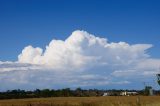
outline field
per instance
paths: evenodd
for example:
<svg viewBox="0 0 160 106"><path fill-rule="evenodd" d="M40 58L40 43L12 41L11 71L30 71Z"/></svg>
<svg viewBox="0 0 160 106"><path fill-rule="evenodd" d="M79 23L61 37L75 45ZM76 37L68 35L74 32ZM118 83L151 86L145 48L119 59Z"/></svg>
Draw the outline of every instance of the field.
<svg viewBox="0 0 160 106"><path fill-rule="evenodd" d="M0 100L0 106L160 106L160 96L126 96L111 96L107 97L62 97L46 98L42 98L24 99L16 99L4 100Z"/></svg>

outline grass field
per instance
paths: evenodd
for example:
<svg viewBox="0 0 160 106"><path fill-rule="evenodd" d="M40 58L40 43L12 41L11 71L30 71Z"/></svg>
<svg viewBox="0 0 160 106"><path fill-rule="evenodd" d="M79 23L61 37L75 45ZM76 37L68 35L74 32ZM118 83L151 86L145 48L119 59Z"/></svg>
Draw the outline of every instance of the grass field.
<svg viewBox="0 0 160 106"><path fill-rule="evenodd" d="M0 100L0 106L160 106L160 96L128 96L130 97L122 96L111 96L107 97L62 97L46 98L42 98L24 99L18 99L4 100Z"/></svg>

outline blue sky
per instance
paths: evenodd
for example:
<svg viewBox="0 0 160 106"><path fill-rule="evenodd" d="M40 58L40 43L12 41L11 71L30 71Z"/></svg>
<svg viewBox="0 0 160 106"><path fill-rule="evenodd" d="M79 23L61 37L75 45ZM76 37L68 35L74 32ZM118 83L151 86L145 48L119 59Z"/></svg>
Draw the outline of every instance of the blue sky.
<svg viewBox="0 0 160 106"><path fill-rule="evenodd" d="M48 87L49 88L79 87L90 88L109 88L143 89L143 82L156 82L154 77L157 72L160 64L160 40L160 0L0 0L0 81L3 85L0 90L13 89L19 88L24 89L31 89ZM52 81L53 86L48 85ZM41 84L42 80L45 83ZM70 69L67 67L73 67ZM137 76L134 78L131 76ZM46 49L47 44L48 48Z"/></svg>
<svg viewBox="0 0 160 106"><path fill-rule="evenodd" d="M13 0L1 0L0 3L0 46L1 50L0 55L0 60L4 61L9 60L17 60L17 56L26 45L31 44L34 46L39 46L44 48L53 38L60 39L64 39L68 37L73 30L82 29L99 36L107 38L111 41L115 41L117 42L121 41L125 41L132 44L137 43L149 43L154 45L154 48L148 52L154 57L160 57L158 53L160 44L159 42L160 36L160 6L159 8L160 2L157 0L123 0L120 1L118 0L65 0Z"/></svg>

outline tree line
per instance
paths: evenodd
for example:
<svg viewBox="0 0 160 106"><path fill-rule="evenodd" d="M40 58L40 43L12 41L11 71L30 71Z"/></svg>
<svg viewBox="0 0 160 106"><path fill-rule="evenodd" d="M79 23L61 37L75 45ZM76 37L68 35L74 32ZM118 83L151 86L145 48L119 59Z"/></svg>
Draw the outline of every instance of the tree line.
<svg viewBox="0 0 160 106"><path fill-rule="evenodd" d="M12 99L29 98L34 98L51 97L85 97L98 96L102 96L104 92L112 92L113 95L111 96L119 96L117 95L121 93L119 92L126 91L131 91L138 92L139 95L146 95L146 91L144 90L117 90L113 89L111 90L107 90L91 89L85 90L80 88L74 89L76 90L71 90L70 88L66 88L64 89L60 89L56 90L52 89L41 89L43 90L37 89L33 91L28 91L17 89L19 90L9 90L4 92L0 92L0 99ZM160 92L159 91L155 91L158 93L156 94L160 94Z"/></svg>

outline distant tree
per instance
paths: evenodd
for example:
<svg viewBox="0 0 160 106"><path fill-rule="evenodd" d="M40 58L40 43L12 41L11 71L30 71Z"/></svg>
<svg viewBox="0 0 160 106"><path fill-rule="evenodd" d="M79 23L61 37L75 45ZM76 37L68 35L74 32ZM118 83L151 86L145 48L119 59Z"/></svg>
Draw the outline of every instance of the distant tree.
<svg viewBox="0 0 160 106"><path fill-rule="evenodd" d="M40 96L43 97L51 97L51 94L49 89L44 89L42 90L41 91Z"/></svg>
<svg viewBox="0 0 160 106"><path fill-rule="evenodd" d="M144 95L148 96L149 94L150 96L150 89L152 89L152 87L150 86L146 86L144 90Z"/></svg>

